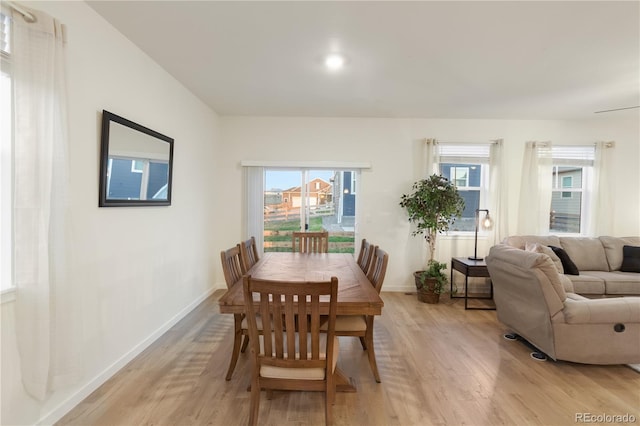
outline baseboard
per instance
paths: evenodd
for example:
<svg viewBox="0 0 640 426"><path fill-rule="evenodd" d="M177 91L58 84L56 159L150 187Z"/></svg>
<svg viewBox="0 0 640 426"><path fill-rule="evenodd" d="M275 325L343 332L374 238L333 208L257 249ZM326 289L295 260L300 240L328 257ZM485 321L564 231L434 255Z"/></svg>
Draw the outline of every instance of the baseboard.
<svg viewBox="0 0 640 426"><path fill-rule="evenodd" d="M179 312L155 331L101 373L95 377L47 414L40 418L36 425L52 425L58 421L71 410L137 356L161 336L193 310L216 290L215 287L209 289Z"/></svg>
<svg viewBox="0 0 640 426"><path fill-rule="evenodd" d="M405 286L383 286L382 291L383 292L401 292L405 293L407 292L411 292L415 293L416 289L415 285L407 285Z"/></svg>

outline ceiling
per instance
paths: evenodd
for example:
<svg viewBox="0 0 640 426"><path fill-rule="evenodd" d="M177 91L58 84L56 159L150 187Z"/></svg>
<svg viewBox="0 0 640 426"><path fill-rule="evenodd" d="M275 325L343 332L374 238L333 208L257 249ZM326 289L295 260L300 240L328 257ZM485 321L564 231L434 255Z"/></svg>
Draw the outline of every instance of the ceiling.
<svg viewBox="0 0 640 426"><path fill-rule="evenodd" d="M584 1L437 2L351 1L249 2L193 1L87 1L91 7L220 115L462 118L501 119L569 119L620 114L638 114L638 109L599 114L593 112L640 105L640 2ZM344 53L347 63L341 72L330 72L323 66L323 57L330 52Z"/></svg>

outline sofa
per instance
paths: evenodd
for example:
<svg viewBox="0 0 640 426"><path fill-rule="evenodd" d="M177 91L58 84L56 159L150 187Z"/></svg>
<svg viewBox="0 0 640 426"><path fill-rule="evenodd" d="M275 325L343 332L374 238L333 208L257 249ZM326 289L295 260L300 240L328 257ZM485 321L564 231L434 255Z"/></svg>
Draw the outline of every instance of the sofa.
<svg viewBox="0 0 640 426"><path fill-rule="evenodd" d="M591 299L574 293L565 291L567 276L561 273L549 254L532 250L525 250L504 244L499 244L491 248L486 260L487 266L494 288L494 298L498 320L515 333L552 359L591 364L640 364L640 297L619 297ZM600 278L606 283L607 276L596 273L595 278ZM587 265L586 260L582 258L581 265ZM617 275L610 270L605 272Z"/></svg>
<svg viewBox="0 0 640 426"><path fill-rule="evenodd" d="M536 236L509 236L501 243L524 250L546 251L558 266L562 264L564 268L559 268L568 279L563 281L567 292L583 295L591 298L607 296L640 296L640 268L638 264L640 260L640 237L621 237L601 236L596 238L582 237ZM565 267L565 262L573 263L569 268ZM548 247L553 247L553 253L548 253ZM564 258L557 257L559 252Z"/></svg>

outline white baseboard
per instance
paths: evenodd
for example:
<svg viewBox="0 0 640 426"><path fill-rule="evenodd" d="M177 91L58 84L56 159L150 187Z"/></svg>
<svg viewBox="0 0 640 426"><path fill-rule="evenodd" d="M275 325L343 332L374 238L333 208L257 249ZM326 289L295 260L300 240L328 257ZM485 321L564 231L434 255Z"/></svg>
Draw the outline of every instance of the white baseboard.
<svg viewBox="0 0 640 426"><path fill-rule="evenodd" d="M415 285L407 285L403 286L383 286L382 291L383 292L411 292L415 293L416 289Z"/></svg>
<svg viewBox="0 0 640 426"><path fill-rule="evenodd" d="M172 318L115 362L79 389L68 398L44 416L35 424L40 425L52 425L58 421L82 401L121 369L188 314L215 291L216 287L209 289L179 312Z"/></svg>

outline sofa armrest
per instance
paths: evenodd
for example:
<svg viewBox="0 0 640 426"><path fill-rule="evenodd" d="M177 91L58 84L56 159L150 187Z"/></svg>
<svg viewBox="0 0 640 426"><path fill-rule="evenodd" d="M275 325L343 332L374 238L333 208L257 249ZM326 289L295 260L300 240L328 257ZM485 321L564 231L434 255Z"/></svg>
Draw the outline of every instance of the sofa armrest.
<svg viewBox="0 0 640 426"><path fill-rule="evenodd" d="M620 297L622 298L594 299L575 300L571 298L566 298L562 312L563 312L566 323L571 324L603 324L626 323L640 323L640 297Z"/></svg>

